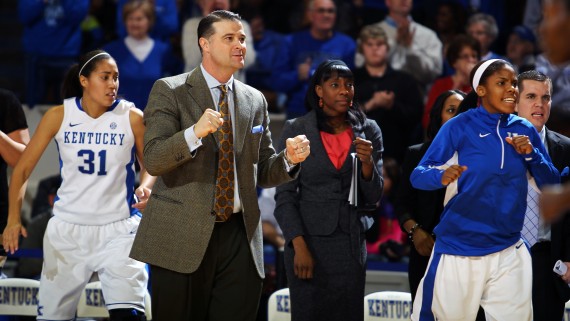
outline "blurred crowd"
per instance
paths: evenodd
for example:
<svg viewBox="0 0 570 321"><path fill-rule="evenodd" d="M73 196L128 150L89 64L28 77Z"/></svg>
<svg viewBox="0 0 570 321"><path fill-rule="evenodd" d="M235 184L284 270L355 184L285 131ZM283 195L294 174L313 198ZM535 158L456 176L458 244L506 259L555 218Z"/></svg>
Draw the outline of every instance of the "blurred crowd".
<svg viewBox="0 0 570 321"><path fill-rule="evenodd" d="M425 141L430 111L438 95L450 89L470 93L469 74L474 65L481 60L500 58L510 61L519 72L536 69L549 76L553 85L551 129L569 135L564 125L568 117L570 74L568 67L554 66L542 53L538 28L541 18L540 1L394 0L318 0L274 1L252 0L90 0L47 0L43 2L24 0L19 2L19 18L24 27L23 46L26 58L26 96L23 100L31 108L38 104L55 104L61 101L59 90L63 74L79 55L99 47L110 53L118 61L121 84L118 94L144 111L152 84L159 78L191 70L200 64L201 56L198 48L196 27L201 18L213 11L221 9L234 11L242 16L247 39L247 52L244 69L235 73L237 78L262 91L268 100L270 112L284 114L289 119L306 114L303 101L310 77L318 64L327 59L342 59L354 71L356 86L355 96L369 118L375 120L381 128L384 141L385 176L390 182L385 188L397 187L407 147ZM398 245L405 244L405 234L400 232L393 210L390 191L386 190L377 214L383 217L372 230L369 252L398 261L407 251Z"/></svg>
<svg viewBox="0 0 570 321"><path fill-rule="evenodd" d="M24 30L22 40L26 65L26 88L23 102L29 107L60 104L63 97L60 89L65 74L80 55L101 48L116 60L120 82L117 95L145 111L155 80L193 70L203 62L197 29L201 20L216 10L228 10L241 14L247 50L243 69L235 69L234 78L261 91L267 100L269 113L283 115L286 120L319 118L324 99L312 92L328 81L327 68L339 73L339 78L350 80L350 106L354 118L364 113L371 123L354 121L354 129L366 125L378 146L374 148L376 160L367 155L364 168L370 178L383 176L383 183L373 181L383 193L369 210L374 222L366 233L366 252L369 260L409 263L410 288L414 299L435 241L434 229L443 210L445 190L421 191L413 187L409 178L445 122L456 115L483 104L483 94L473 92L474 71L487 61L482 74L495 58L503 61L519 88L518 114L533 124L561 173L566 168L568 151L559 154L546 135L545 126L561 141L570 135L570 67L553 62L544 49L541 1L436 0L164 0L19 0L18 5L19 20ZM285 207L301 188L294 184L304 184L304 193L311 194L308 181L316 181L322 162L313 168L310 160L304 164L307 174L297 182L275 189L259 190L264 240L275 255L280 276L268 271L269 279L276 276L275 287L284 287L283 261L293 264L287 255L286 240L296 236L294 227L288 226L285 218L293 209ZM42 231L51 217L55 194L61 183L61 176L45 179L38 189L28 229ZM41 270L41 260L23 258L16 272L18 276L37 277ZM350 147L351 142L334 136L345 131L330 130L330 136L319 136L328 146L328 157L342 144ZM306 207L323 215L316 225L322 227L332 211L325 210L331 201L318 206L315 200ZM525 110L525 106L533 106L536 92L543 93L545 113L539 115ZM42 239L30 237L21 248L41 248ZM343 220L343 216L330 221L349 231L356 223ZM557 226L553 225L553 238L547 231L542 242L557 238ZM307 237L309 244L319 249L320 240ZM359 249L346 247L346 252L359 253ZM339 236L338 244L348 243ZM320 185L313 194L322 193ZM303 281L295 287L302 289ZM535 123L537 117L544 121Z"/></svg>
<svg viewBox="0 0 570 321"><path fill-rule="evenodd" d="M536 69L553 79L552 112L548 128L569 135L567 105L570 82L568 68L553 65L542 53L538 28L542 17L539 1L395 0L307 0L285 1L241 0L76 0L47 0L42 2L23 0L18 3L20 20L24 28L23 45L25 51L27 76L25 102L31 109L37 104L55 104L61 101L59 84L69 66L80 54L102 47L118 61L121 82L119 96L135 103L143 111L153 84L159 78L193 70L201 61L196 29L201 18L217 9L229 10L239 13L244 21L247 49L245 68L237 72L235 77L262 91L268 100L270 112L285 114L288 120L307 113L303 101L308 85L308 80L320 63L328 59L342 59L354 71L357 100L369 118L375 120L381 128L384 142L385 177L390 183L386 185L383 199L378 208L379 219L369 236L369 252L375 257L397 261L406 256L406 235L399 229L393 207L393 194L390 190L398 187L401 175L401 166L408 147L426 140L430 112L439 95L449 90L470 93L469 72L478 61L500 57L511 62L518 72Z"/></svg>

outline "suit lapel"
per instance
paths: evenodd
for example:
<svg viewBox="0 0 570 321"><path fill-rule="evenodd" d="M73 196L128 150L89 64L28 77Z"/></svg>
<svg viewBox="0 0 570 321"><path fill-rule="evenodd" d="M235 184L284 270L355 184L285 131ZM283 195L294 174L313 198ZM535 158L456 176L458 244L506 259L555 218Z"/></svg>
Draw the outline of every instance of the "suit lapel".
<svg viewBox="0 0 570 321"><path fill-rule="evenodd" d="M253 114L253 100L249 91L242 83L234 79L234 120L234 149L238 154L242 151L248 128L251 130L252 124L251 125Z"/></svg>
<svg viewBox="0 0 570 321"><path fill-rule="evenodd" d="M321 164L326 163L325 168L330 171L334 167L328 158L328 155L324 146L321 139L317 124L316 112L311 110L305 117L305 125L304 123L305 130L305 134L310 143L311 152L310 156L315 156L317 163Z"/></svg>
<svg viewBox="0 0 570 321"><path fill-rule="evenodd" d="M207 108L216 109L210 90L208 87L200 67L196 67L188 76L186 82L189 86L188 90L191 97L196 103L200 108L202 112L201 115L204 113ZM214 143L219 147L218 135L214 134L215 135L209 135L205 138L210 139L214 139Z"/></svg>
<svg viewBox="0 0 570 321"><path fill-rule="evenodd" d="M211 94L204 77L201 71L200 67L196 67L188 76L186 82L189 86L189 93L192 98L199 106L203 112L208 108L215 109L214 102L212 98Z"/></svg>
<svg viewBox="0 0 570 321"><path fill-rule="evenodd" d="M550 157L552 162L556 168L560 168L561 164L557 164L560 157L560 146L558 137L551 132L548 128L545 128L546 132L545 146ZM557 223L551 224L551 240L553 245L560 244L562 241L563 230L562 229L563 224Z"/></svg>
<svg viewBox="0 0 570 321"><path fill-rule="evenodd" d="M546 128L546 138L545 140L549 155L551 155L551 158L553 158L552 155L557 153L559 149L559 141L558 137L555 136L557 135L552 134L552 132Z"/></svg>
<svg viewBox="0 0 570 321"><path fill-rule="evenodd" d="M569 164L562 163L565 158L563 154L564 152L560 143L560 139L554 134L546 128L546 138L545 140L547 151L549 155L554 166L560 170Z"/></svg>

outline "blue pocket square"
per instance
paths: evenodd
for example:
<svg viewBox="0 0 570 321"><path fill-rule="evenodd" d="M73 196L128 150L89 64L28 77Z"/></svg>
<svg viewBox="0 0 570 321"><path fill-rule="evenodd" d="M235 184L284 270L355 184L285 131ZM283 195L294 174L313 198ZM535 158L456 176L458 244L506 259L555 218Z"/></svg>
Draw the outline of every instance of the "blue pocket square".
<svg viewBox="0 0 570 321"><path fill-rule="evenodd" d="M254 126L251 131L252 134L262 133L264 130L264 129L263 125L257 125L259 126Z"/></svg>

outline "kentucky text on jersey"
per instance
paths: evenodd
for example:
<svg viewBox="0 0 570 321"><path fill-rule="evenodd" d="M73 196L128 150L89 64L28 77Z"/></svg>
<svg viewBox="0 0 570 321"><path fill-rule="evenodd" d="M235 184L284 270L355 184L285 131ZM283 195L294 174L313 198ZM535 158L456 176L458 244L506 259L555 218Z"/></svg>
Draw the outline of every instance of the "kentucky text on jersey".
<svg viewBox="0 0 570 321"><path fill-rule="evenodd" d="M108 145L118 145L122 147L125 134L108 133L78 132L74 132L66 131L64 134L64 143L69 144L85 144Z"/></svg>
<svg viewBox="0 0 570 321"><path fill-rule="evenodd" d="M38 288L34 287L25 287L17 286L1 287L0 285L0 311L2 305L38 305L38 300L37 296L38 292Z"/></svg>
<svg viewBox="0 0 570 321"><path fill-rule="evenodd" d="M409 320L411 313L411 301L388 300L370 299L368 301L369 310L368 313L371 316L395 319Z"/></svg>

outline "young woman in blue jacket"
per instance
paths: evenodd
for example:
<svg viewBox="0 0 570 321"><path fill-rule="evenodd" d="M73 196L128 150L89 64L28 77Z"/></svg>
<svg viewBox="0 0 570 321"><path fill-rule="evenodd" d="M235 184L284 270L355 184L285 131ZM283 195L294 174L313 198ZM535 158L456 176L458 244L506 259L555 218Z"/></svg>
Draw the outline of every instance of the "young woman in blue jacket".
<svg viewBox="0 0 570 321"><path fill-rule="evenodd" d="M441 128L429 149L411 175L410 180L415 188L427 190L439 189L445 186L456 191L444 207L440 222L433 231L437 237L429 265L417 291L413 309L412 320L474 320L480 305L484 308L487 320L532 320L531 300L532 270L530 254L520 236L526 209L527 175L532 175L538 187L559 182L559 174L547 154L538 134L530 122L513 114L518 94L516 74L511 64L500 58L479 62L471 72L472 87L479 97L479 106L451 119Z"/></svg>

